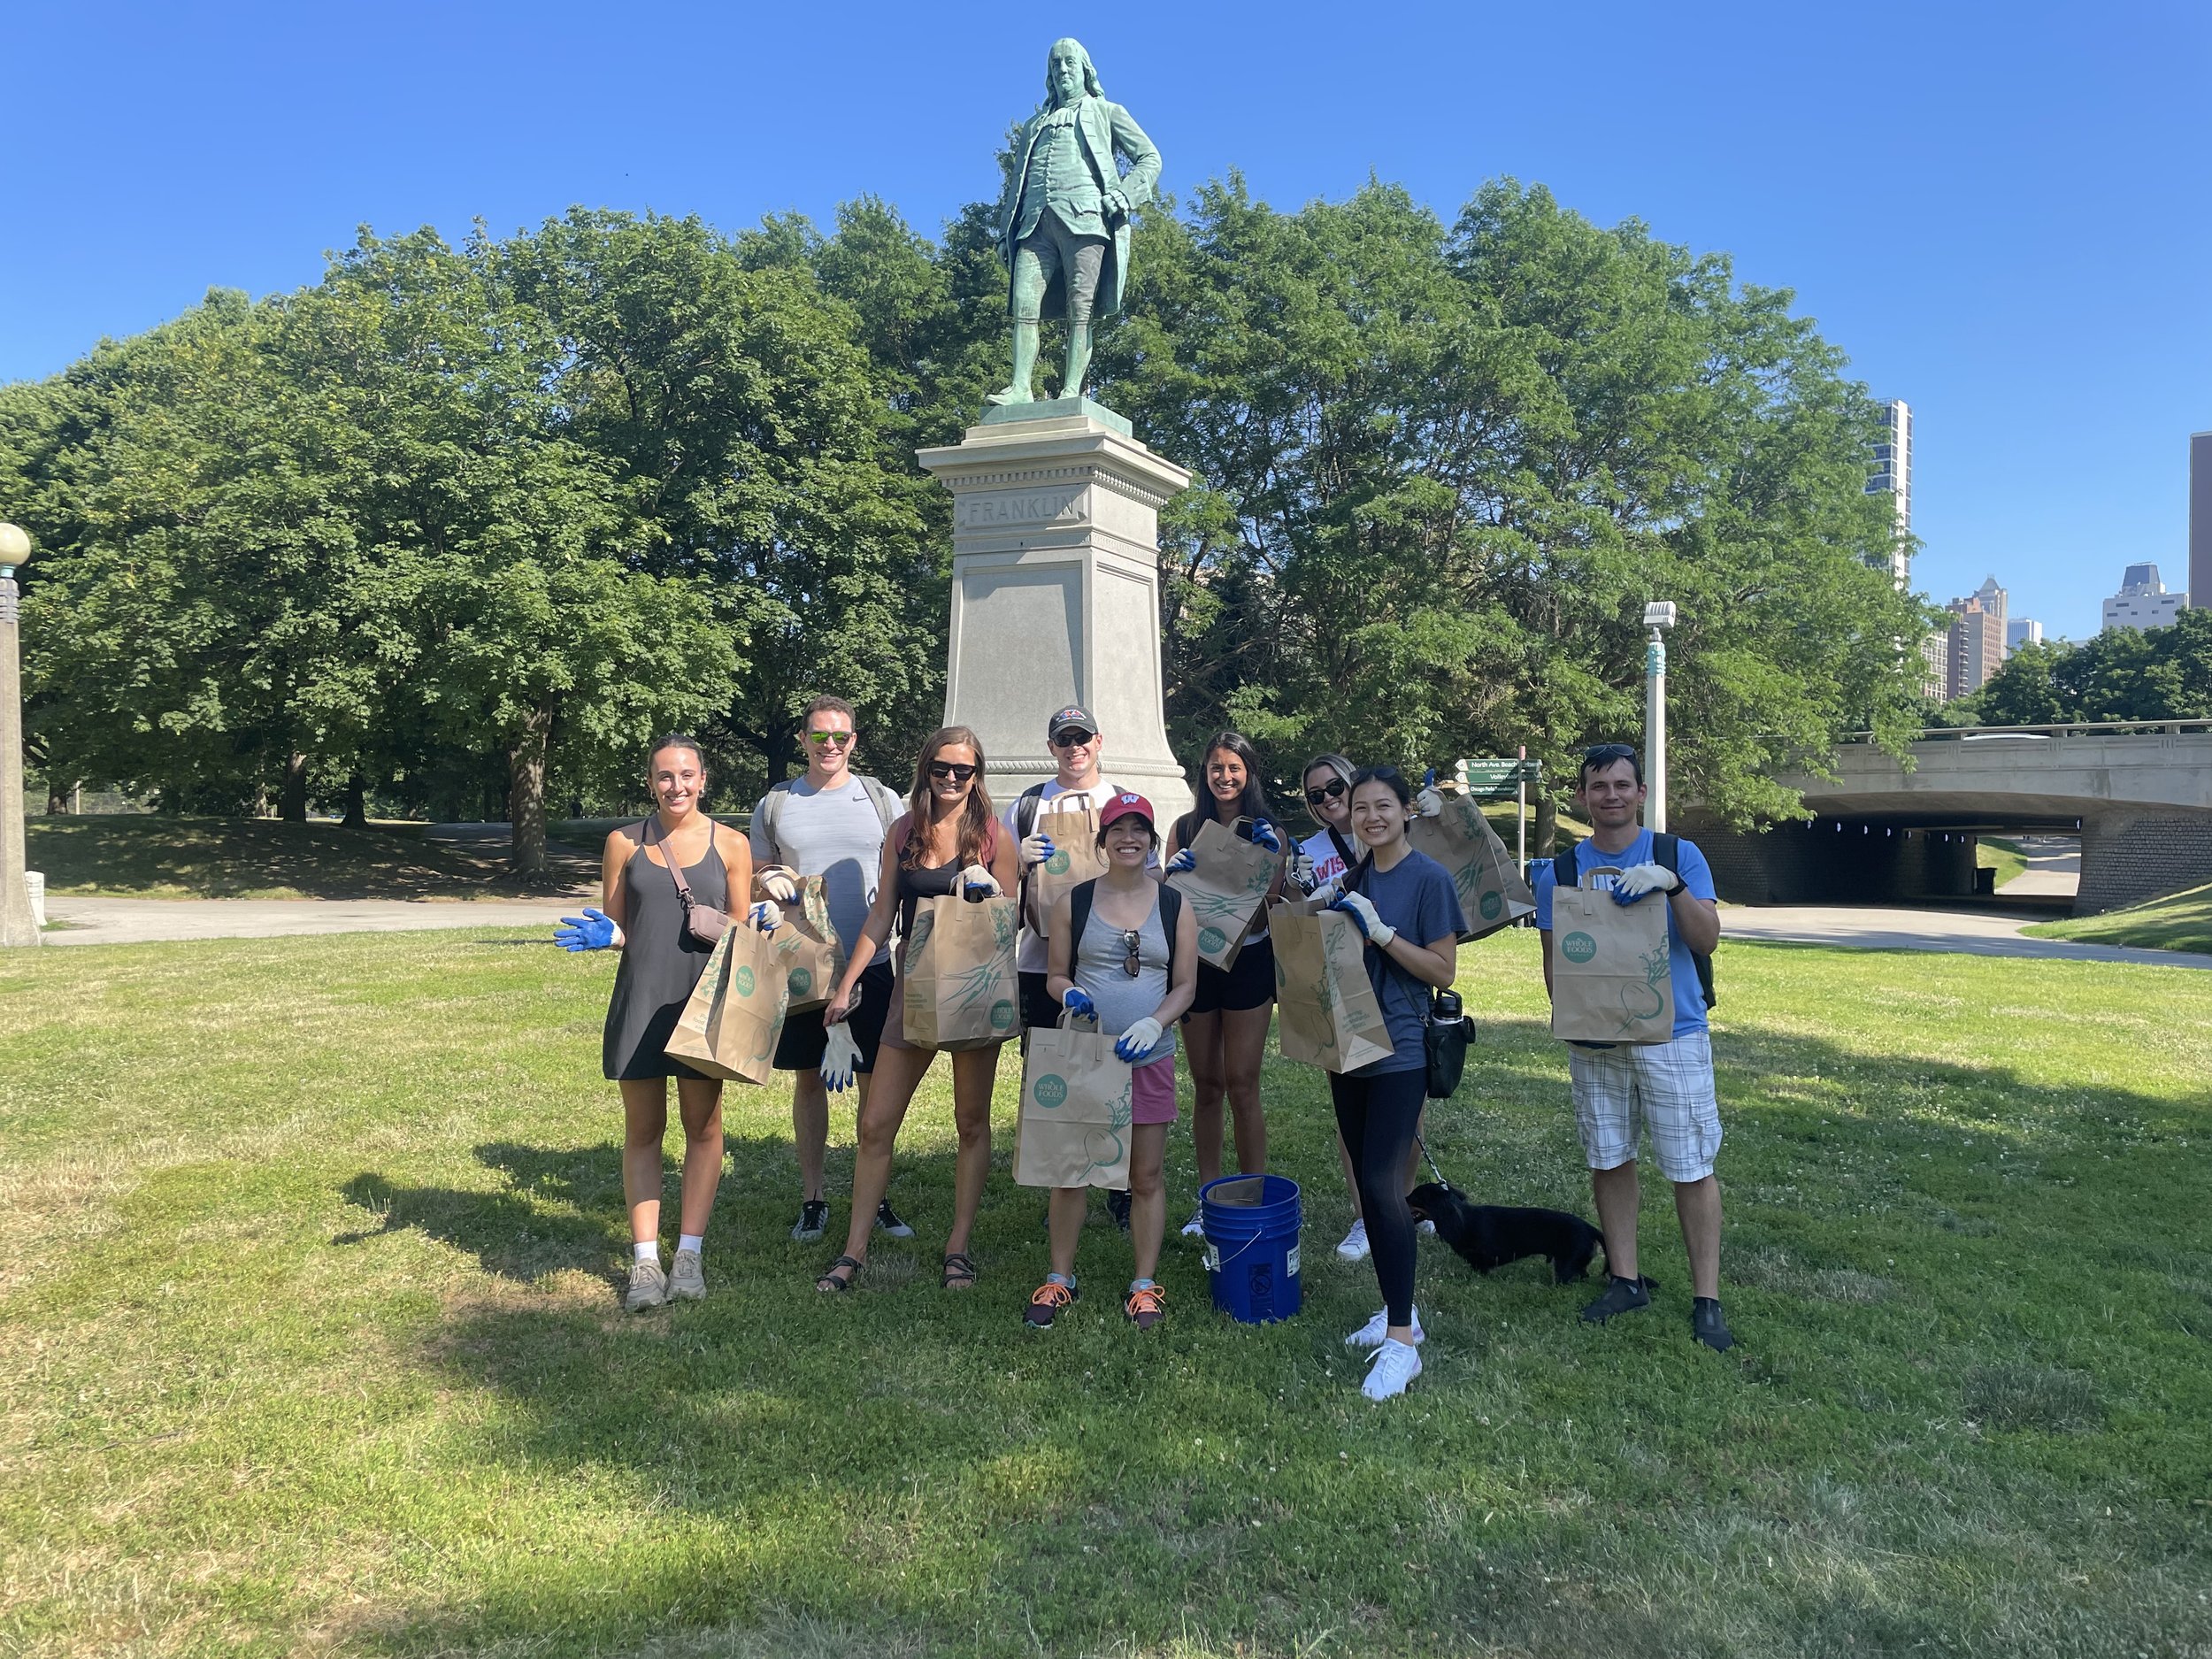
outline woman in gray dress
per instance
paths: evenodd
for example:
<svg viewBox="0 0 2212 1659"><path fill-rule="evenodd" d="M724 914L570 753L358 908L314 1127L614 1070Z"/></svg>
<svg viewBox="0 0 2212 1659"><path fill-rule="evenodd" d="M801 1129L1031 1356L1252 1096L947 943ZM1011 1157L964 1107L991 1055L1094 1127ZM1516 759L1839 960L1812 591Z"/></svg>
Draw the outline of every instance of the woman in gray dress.
<svg viewBox="0 0 2212 1659"><path fill-rule="evenodd" d="M562 920L555 942L570 950L617 949L622 951L602 1041L604 1076L618 1084L626 1118L623 1179L634 1248L625 1305L633 1312L705 1294L701 1254L724 1160L720 1083L666 1056L664 1049L711 952L686 929L685 899L669 864L681 871L694 904L728 912L733 896L751 892L752 865L748 838L700 810L708 780L701 749L690 737L659 739L649 757L649 782L659 810L642 823L613 830L604 844L602 907ZM668 1079L675 1077L686 1144L680 1182L680 1240L671 1271L661 1269L659 1236ZM757 905L731 924L774 926L773 906Z"/></svg>

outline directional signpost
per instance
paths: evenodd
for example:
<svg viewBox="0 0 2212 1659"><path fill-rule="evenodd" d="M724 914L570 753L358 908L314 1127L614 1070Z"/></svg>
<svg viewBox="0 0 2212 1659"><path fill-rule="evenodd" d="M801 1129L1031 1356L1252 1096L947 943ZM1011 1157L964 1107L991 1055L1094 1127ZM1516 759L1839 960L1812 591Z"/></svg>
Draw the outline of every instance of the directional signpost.
<svg viewBox="0 0 2212 1659"><path fill-rule="evenodd" d="M1515 798L1518 833L1517 859L1525 871L1527 864L1526 808L1528 789L1540 785L1540 761L1528 759L1525 746L1517 758L1481 759L1460 759L1455 767L1457 780L1477 800Z"/></svg>

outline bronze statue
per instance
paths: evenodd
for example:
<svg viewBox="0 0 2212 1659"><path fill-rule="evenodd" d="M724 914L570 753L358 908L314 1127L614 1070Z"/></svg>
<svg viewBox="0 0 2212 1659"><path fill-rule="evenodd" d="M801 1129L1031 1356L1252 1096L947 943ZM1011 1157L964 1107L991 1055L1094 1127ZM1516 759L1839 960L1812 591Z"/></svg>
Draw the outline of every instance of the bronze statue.
<svg viewBox="0 0 2212 1659"><path fill-rule="evenodd" d="M1149 200L1162 165L1157 150L1122 107L1105 99L1089 57L1079 42L1064 37L1051 47L1046 73L1048 104L1022 127L997 219L998 242L1010 269L1010 307L1013 320L1012 381L988 400L999 405L1029 403L1041 320L1064 318L1069 326L1067 365L1060 396L1079 397L1090 363L1094 321L1119 311L1126 279L1131 210ZM1117 152L1130 164L1126 174L1120 173Z"/></svg>

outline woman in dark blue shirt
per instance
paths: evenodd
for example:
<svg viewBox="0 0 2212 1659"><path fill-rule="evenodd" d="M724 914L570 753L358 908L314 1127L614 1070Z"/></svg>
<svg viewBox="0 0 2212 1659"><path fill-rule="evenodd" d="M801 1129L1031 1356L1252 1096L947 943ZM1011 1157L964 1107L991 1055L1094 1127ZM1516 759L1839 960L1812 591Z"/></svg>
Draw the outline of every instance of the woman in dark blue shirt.
<svg viewBox="0 0 2212 1659"><path fill-rule="evenodd" d="M1348 1346L1376 1350L1362 1392L1375 1401L1400 1394L1422 1368L1417 1347L1424 1339L1413 1305L1415 1225L1407 1203L1404 1174L1426 1097L1425 1030L1429 990L1449 987L1455 976L1458 938L1465 925L1452 878L1440 864L1411 848L1406 838L1412 791L1394 766L1362 768L1352 779L1350 827L1366 856L1346 879L1347 892L1332 907L1350 914L1366 940L1365 964L1394 1052L1353 1072L1329 1077L1338 1125L1355 1171L1384 1309L1346 1340Z"/></svg>

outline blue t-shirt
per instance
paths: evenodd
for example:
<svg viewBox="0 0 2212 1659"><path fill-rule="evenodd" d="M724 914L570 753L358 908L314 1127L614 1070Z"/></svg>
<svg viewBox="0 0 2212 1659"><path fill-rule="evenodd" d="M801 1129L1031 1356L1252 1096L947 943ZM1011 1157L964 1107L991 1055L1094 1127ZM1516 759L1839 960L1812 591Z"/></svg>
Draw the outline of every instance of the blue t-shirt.
<svg viewBox="0 0 2212 1659"><path fill-rule="evenodd" d="M1662 895L1654 895L1640 902L1666 904L1671 970L1676 1008L1673 1037L1706 1029L1709 1019L1693 956L1679 933L1670 902ZM1613 854L1601 853L1589 838L1577 846L1575 868L1578 878L1607 866L1623 868L1655 862L1652 831L1643 827L1630 847ZM1709 902L1717 899L1709 864L1693 841L1678 839L1678 872L1691 895ZM1532 886L1537 927L1547 932L1551 931L1555 879L1553 860L1546 858L1534 862ZM1610 876L1602 876L1595 885L1609 889L1614 885Z"/></svg>
<svg viewBox="0 0 2212 1659"><path fill-rule="evenodd" d="M1453 878L1438 862L1415 849L1387 872L1368 865L1359 876L1356 888L1372 902L1381 920L1415 944L1425 946L1467 931ZM1425 1035L1430 988L1380 951L1371 947L1363 953L1365 968L1383 1015L1393 1053L1348 1075L1371 1076L1425 1069Z"/></svg>

